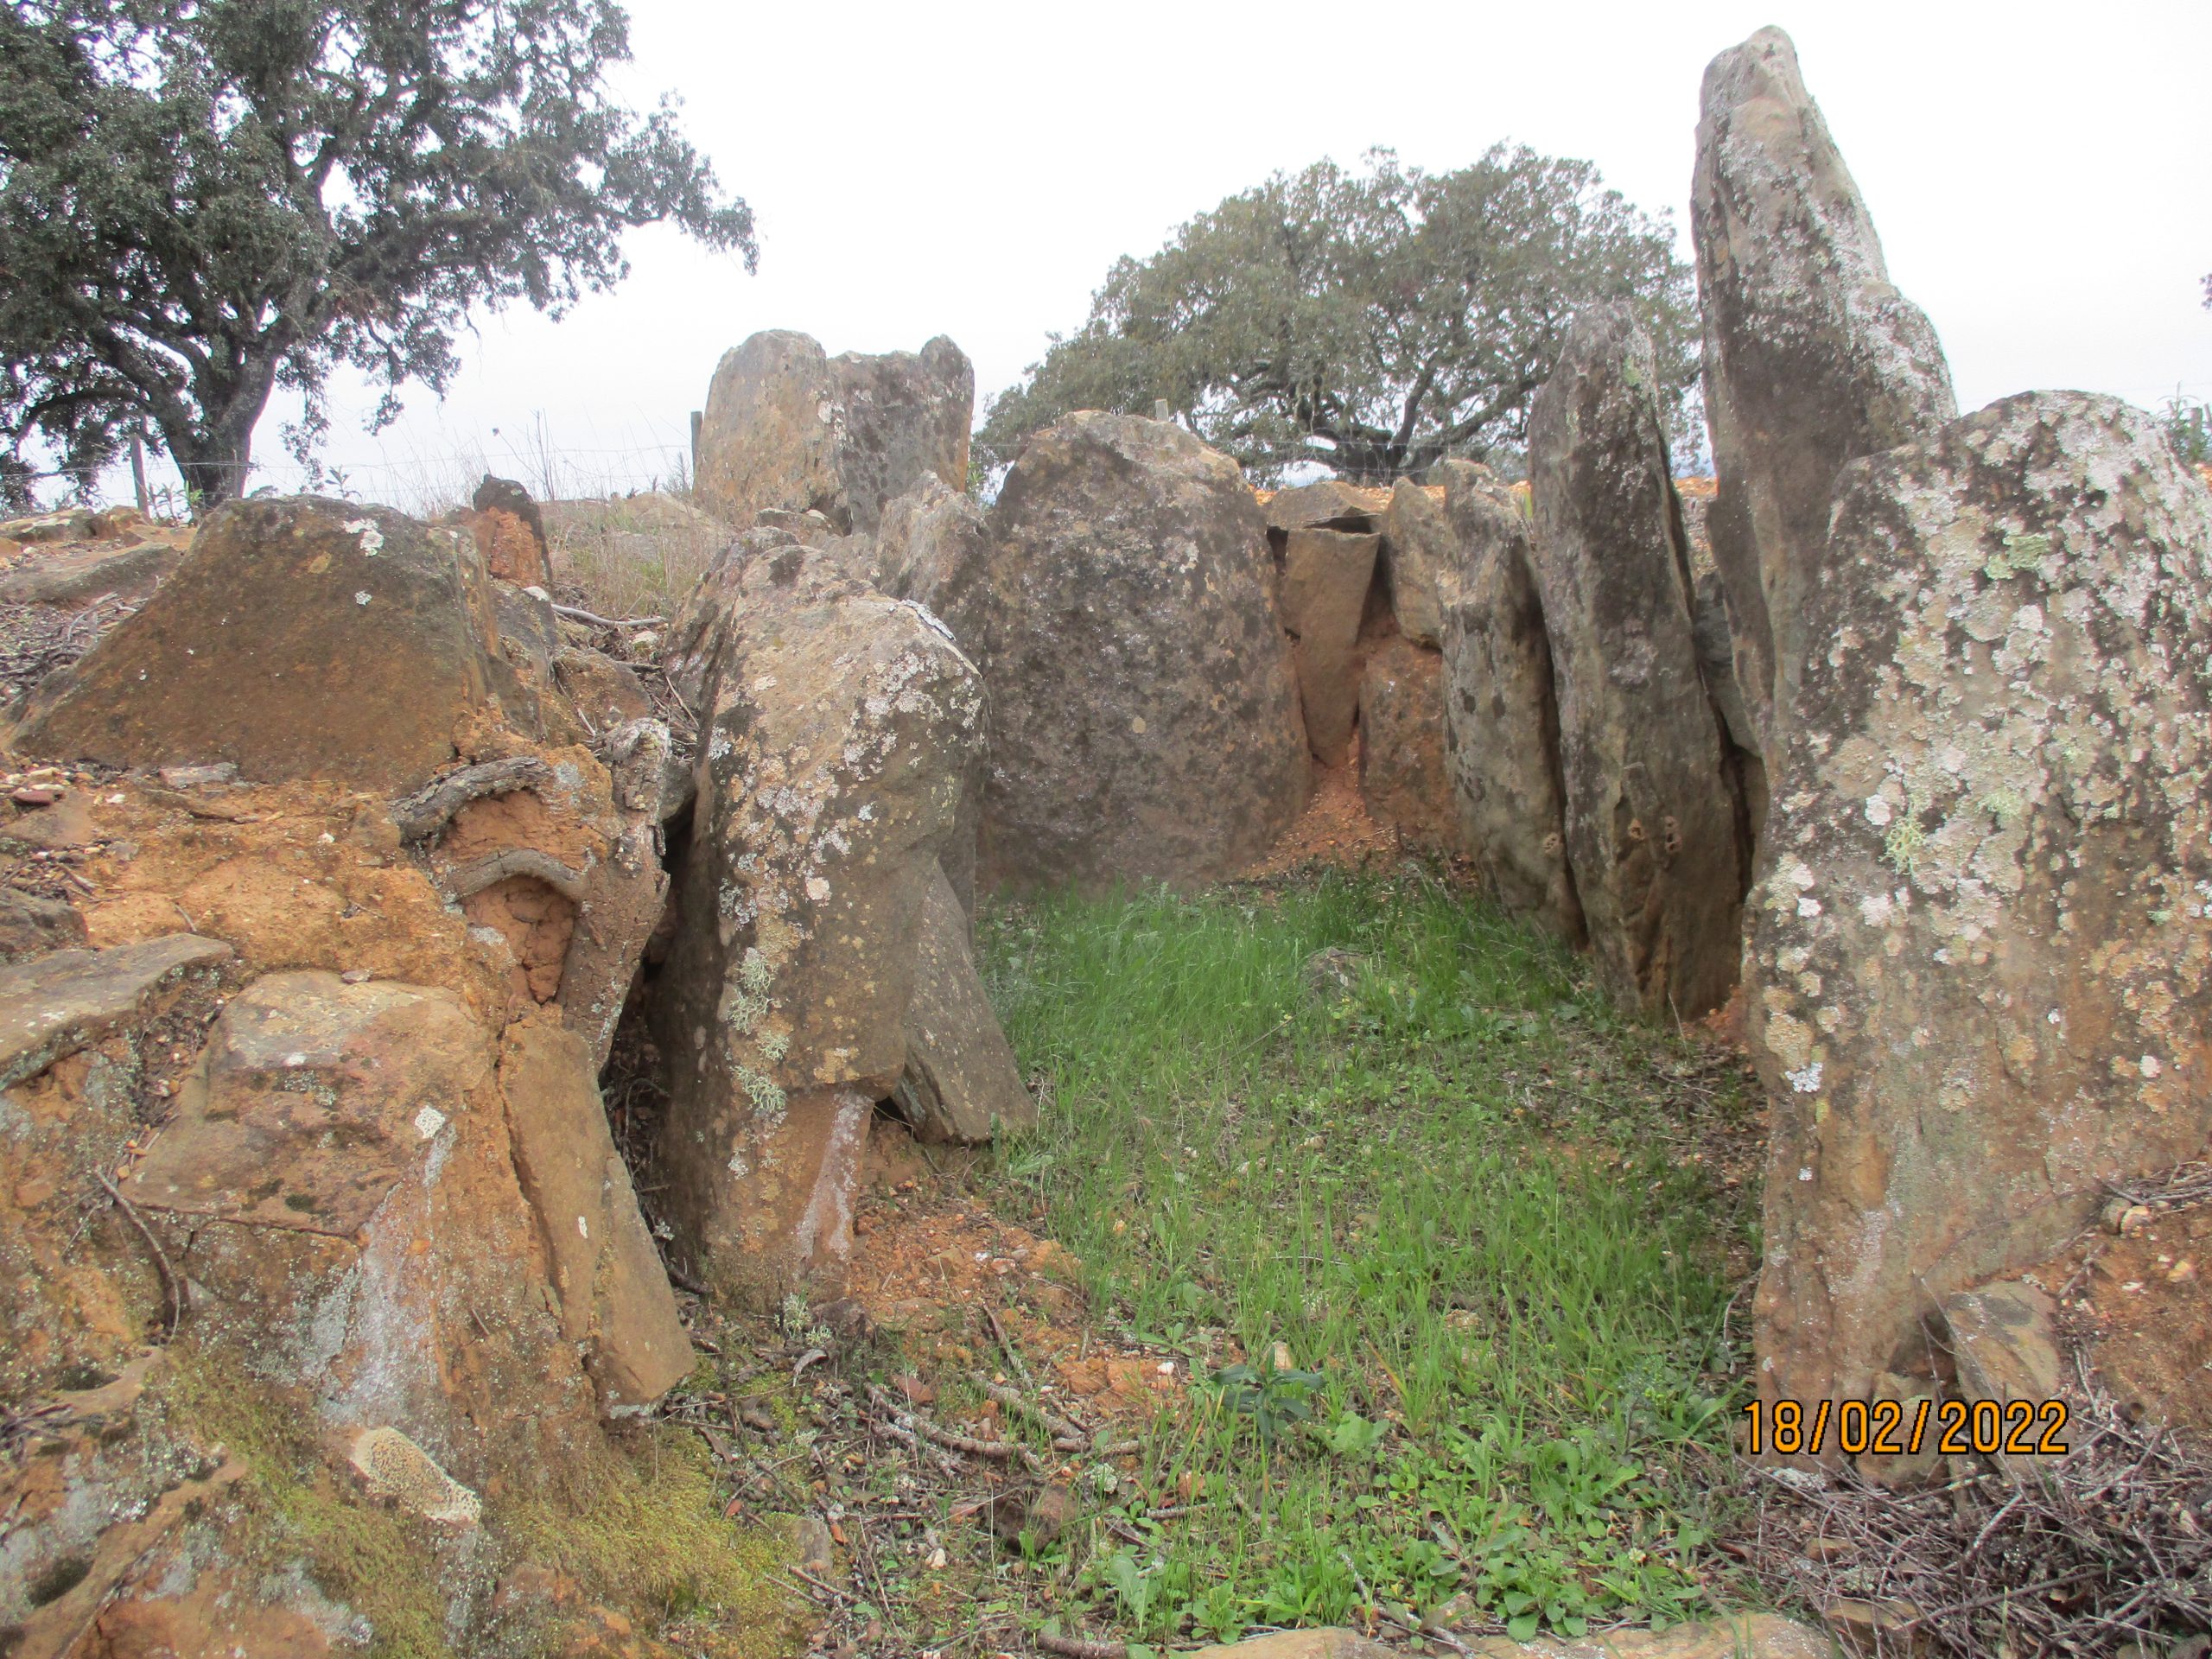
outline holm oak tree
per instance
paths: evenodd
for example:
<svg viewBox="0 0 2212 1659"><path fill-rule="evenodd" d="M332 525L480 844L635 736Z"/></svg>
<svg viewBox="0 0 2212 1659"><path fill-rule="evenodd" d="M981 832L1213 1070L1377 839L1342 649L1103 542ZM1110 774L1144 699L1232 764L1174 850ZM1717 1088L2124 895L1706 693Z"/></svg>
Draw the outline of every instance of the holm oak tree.
<svg viewBox="0 0 2212 1659"><path fill-rule="evenodd" d="M1174 416L1264 480L1297 461L1321 461L1351 480L1382 484L1449 455L1479 456L1522 443L1531 396L1552 370L1574 311L1594 300L1630 300L1655 339L1665 399L1681 432L1694 431L1698 331L1690 270L1675 254L1671 229L1605 188L1593 166L1499 145L1466 168L1432 175L1377 149L1360 173L1325 161L1233 196L1180 227L1156 254L1114 264L1080 332L1056 340L1024 381L994 400L977 448L986 466L1011 461L1023 436L1081 407L1149 414L1162 401Z"/></svg>
<svg viewBox="0 0 2212 1659"><path fill-rule="evenodd" d="M627 16L609 0L7 0L0 7L0 487L22 499L39 449L79 477L105 465L133 434L163 443L192 492L211 502L243 490L255 426L275 388L299 393L305 412L285 437L303 463L327 425L324 387L337 365L361 369L385 391L376 419L388 422L408 381L442 391L459 365L454 340L473 307L521 302L552 313L626 275L620 237L626 227L671 219L707 245L757 259L752 218L742 200L724 200L710 166L680 134L668 101L641 113L613 95L607 71L628 59Z"/></svg>

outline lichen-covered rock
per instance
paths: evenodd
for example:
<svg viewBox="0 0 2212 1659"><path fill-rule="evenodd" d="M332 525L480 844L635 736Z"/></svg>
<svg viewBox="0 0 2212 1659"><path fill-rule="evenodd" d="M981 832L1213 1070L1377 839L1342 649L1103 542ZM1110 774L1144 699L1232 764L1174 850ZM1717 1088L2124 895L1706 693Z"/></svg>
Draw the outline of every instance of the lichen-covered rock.
<svg viewBox="0 0 2212 1659"><path fill-rule="evenodd" d="M1750 863L1741 801L1696 658L1687 556L1658 410L1652 346L1624 306L1598 306L1577 316L1553 376L1538 392L1529 420L1535 564L1553 657L1567 849L1592 952L1607 988L1621 1004L1645 1014L1693 1019L1725 1001L1738 980L1742 896Z"/></svg>
<svg viewBox="0 0 2212 1659"><path fill-rule="evenodd" d="M1569 942L1580 943L1585 927L1567 852L1551 648L1534 568L1529 519L1514 496L1478 465L1452 465L1446 475L1446 513L1461 563L1440 586L1445 677L1445 761L1465 848L1476 862L1494 899L1512 915L1531 917Z"/></svg>
<svg viewBox="0 0 2212 1659"><path fill-rule="evenodd" d="M950 628L956 642L988 681L993 628L989 565L989 534L985 512L970 498L947 486L932 472L886 507L877 537L878 583L885 594L921 604Z"/></svg>
<svg viewBox="0 0 2212 1659"><path fill-rule="evenodd" d="M696 493L702 505L743 530L765 509L820 512L841 532L874 533L884 506L931 471L954 490L965 488L974 395L973 368L957 346L943 336L932 340L919 352L829 358L814 339L789 330L754 334L722 359L710 386L696 450Z"/></svg>
<svg viewBox="0 0 2212 1659"><path fill-rule="evenodd" d="M918 963L906 1020L908 1048L905 1071L892 1098L920 1140L982 1145L1002 1128L1019 1130L1035 1127L1036 1106L1022 1082L1019 1067L976 974L969 948L968 918L950 881L941 875L930 887L916 943Z"/></svg>
<svg viewBox="0 0 2212 1659"><path fill-rule="evenodd" d="M1442 655L1399 635L1382 639L1369 652L1362 677L1359 711L1361 738L1358 770L1361 797L1371 817L1396 830L1408 842L1434 851L1454 851L1459 844L1459 826L1445 756L1445 676Z"/></svg>
<svg viewBox="0 0 2212 1659"><path fill-rule="evenodd" d="M255 781L317 776L393 790L416 783L456 757L460 738L493 707L493 661L499 633L489 584L478 553L460 530L426 527L387 509L316 498L235 501L211 514L186 559L138 612L37 690L15 737L20 753L142 766L229 761Z"/></svg>
<svg viewBox="0 0 2212 1659"><path fill-rule="evenodd" d="M991 511L993 594L1001 632L993 648L989 775L985 791L982 880L1022 886L1122 880L1203 882L1235 874L1264 852L1303 809L1308 770L1287 647L1268 592L1269 560L1260 511L1234 462L1173 424L1120 415L1080 413L1028 439Z"/></svg>
<svg viewBox="0 0 2212 1659"><path fill-rule="evenodd" d="M614 1147L597 1084L597 1064L590 1046L575 1033L532 1020L509 1027L499 1071L520 1181L537 1220L560 1304L563 1336L582 1351L603 1411L611 1415L644 1411L690 1372L694 1358L664 1271L639 1208L626 1167Z"/></svg>
<svg viewBox="0 0 2212 1659"><path fill-rule="evenodd" d="M1769 27L1713 60L1704 77L1691 220L1704 322L1704 387L1719 485L1709 528L1732 613L1738 680L1770 767L1806 651L1800 620L1827 527L1835 477L1844 463L1929 434L1957 410L1941 346L1925 315L1891 284L1872 218L1802 77L1789 37Z"/></svg>
<svg viewBox="0 0 2212 1659"><path fill-rule="evenodd" d="M1909 1370L1923 1319L1955 1292L2043 1261L2094 1211L2106 1185L2202 1155L2212 1110L2212 499L2142 412L2108 398L2045 392L2009 398L1845 473L1818 582L1805 596L1805 637L1812 647L1773 796L1748 954L1751 1049L1776 1108L1758 1324L1761 1388L1770 1399L1860 1395L1877 1372Z"/></svg>
<svg viewBox="0 0 2212 1659"><path fill-rule="evenodd" d="M330 972L285 972L261 977L228 1003L177 1096L173 1117L122 1185L193 1286L193 1326L200 1342L237 1346L263 1376L310 1390L331 1425L397 1428L473 1488L495 1471L526 1491L570 1436L592 1429L591 1390L549 1306L542 1246L518 1185L489 1035L448 992L380 981L349 985Z"/></svg>
<svg viewBox="0 0 2212 1659"><path fill-rule="evenodd" d="M1447 573L1460 563L1445 510L1442 487L1424 486L1403 477L1395 482L1382 521L1381 556L1386 574L1393 613L1400 634L1419 645L1439 648L1442 641L1440 590Z"/></svg>
<svg viewBox="0 0 2212 1659"><path fill-rule="evenodd" d="M927 612L847 579L827 551L788 544L751 554L741 548L711 580L721 606L705 633L698 804L678 901L681 918L657 1009L664 1052L680 1057L658 1150L666 1212L705 1278L742 1294L799 1277L834 1278L849 1226L850 1194L830 1195L822 1179L848 1167L845 1096L872 1103L890 1094L906 1063L906 1017L915 972L914 938L981 731L982 690L974 669Z"/></svg>
<svg viewBox="0 0 2212 1659"><path fill-rule="evenodd" d="M1355 534L1328 529L1298 529L1287 535L1279 591L1281 621L1292 641L1292 658L1308 743L1314 758L1325 766L1342 765L1349 753L1358 705L1362 626L1381 538L1375 534Z"/></svg>

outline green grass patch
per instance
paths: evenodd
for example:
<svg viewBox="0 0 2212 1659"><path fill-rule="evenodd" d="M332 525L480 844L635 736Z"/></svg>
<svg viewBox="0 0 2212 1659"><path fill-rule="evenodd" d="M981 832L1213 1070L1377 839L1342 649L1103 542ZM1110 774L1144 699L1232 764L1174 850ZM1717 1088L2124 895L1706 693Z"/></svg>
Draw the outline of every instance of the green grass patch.
<svg viewBox="0 0 2212 1659"><path fill-rule="evenodd" d="M1002 1209L1025 1214L1079 1256L1095 1313L1126 1338L1185 1354L1201 1382L1185 1411L1162 1415L1119 1525L1143 1542L1094 1529L1038 1564L1085 1618L1140 1643L1236 1637L1254 1624L1332 1624L1374 1603L1578 1635L1596 1621L1672 1622L1710 1610L1715 1583L1699 1452L1725 1455L1738 1357L1722 1345L1731 1240L1740 1262L1748 1217L1696 1161L1697 1135L1751 1104L1733 1068L1688 1042L1617 1020L1569 953L1437 880L1408 874L1208 893L1058 899L987 916L981 940L995 1002L1025 1067L1050 1079L1044 1124L988 1175ZM1147 1511L1189 1492L1190 1514L1159 1522Z"/></svg>

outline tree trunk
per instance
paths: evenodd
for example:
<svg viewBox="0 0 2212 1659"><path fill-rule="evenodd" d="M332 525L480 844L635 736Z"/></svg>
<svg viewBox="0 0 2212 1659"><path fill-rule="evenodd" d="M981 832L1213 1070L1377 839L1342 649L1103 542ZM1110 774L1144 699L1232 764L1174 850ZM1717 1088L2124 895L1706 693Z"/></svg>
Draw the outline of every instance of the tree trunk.
<svg viewBox="0 0 2212 1659"><path fill-rule="evenodd" d="M238 378L219 387L196 387L201 418L183 430L163 423L164 442L182 477L194 517L244 494L251 467L253 432L274 385L274 357L266 362L249 361Z"/></svg>

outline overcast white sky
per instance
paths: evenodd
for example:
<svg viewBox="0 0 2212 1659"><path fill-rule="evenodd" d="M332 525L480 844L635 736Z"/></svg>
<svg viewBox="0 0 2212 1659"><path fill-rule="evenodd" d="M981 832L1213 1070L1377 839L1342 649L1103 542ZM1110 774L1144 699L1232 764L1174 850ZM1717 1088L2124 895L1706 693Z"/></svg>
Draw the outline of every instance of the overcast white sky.
<svg viewBox="0 0 2212 1659"><path fill-rule="evenodd" d="M448 398L413 391L403 422L372 438L359 429L372 397L340 386L330 454L361 494L412 506L484 458L535 483L534 435L561 451L570 491L643 485L681 449L720 353L758 328L802 328L836 351L912 348L945 332L975 359L981 402L1041 355L1049 331L1073 329L1113 257L1154 250L1177 223L1274 171L1383 145L1433 170L1464 165L1499 139L1596 162L1607 181L1646 210L1672 209L1684 245L1700 73L1710 57L1768 22L1784 27L1881 231L1893 279L1931 315L1948 349L1963 408L2035 386L2109 391L2152 407L2177 386L2212 397L2212 313L2202 308L2202 277L2212 269L2211 0L1963 3L1955 0L1514 5L1399 0L1385 7L1122 0L1117 4L706 4L698 0L632 0L635 95L677 94L688 132L758 215L760 274L657 228L632 234L631 280L554 323L524 310L484 318ZM259 434L260 482L291 485L273 407Z"/></svg>

